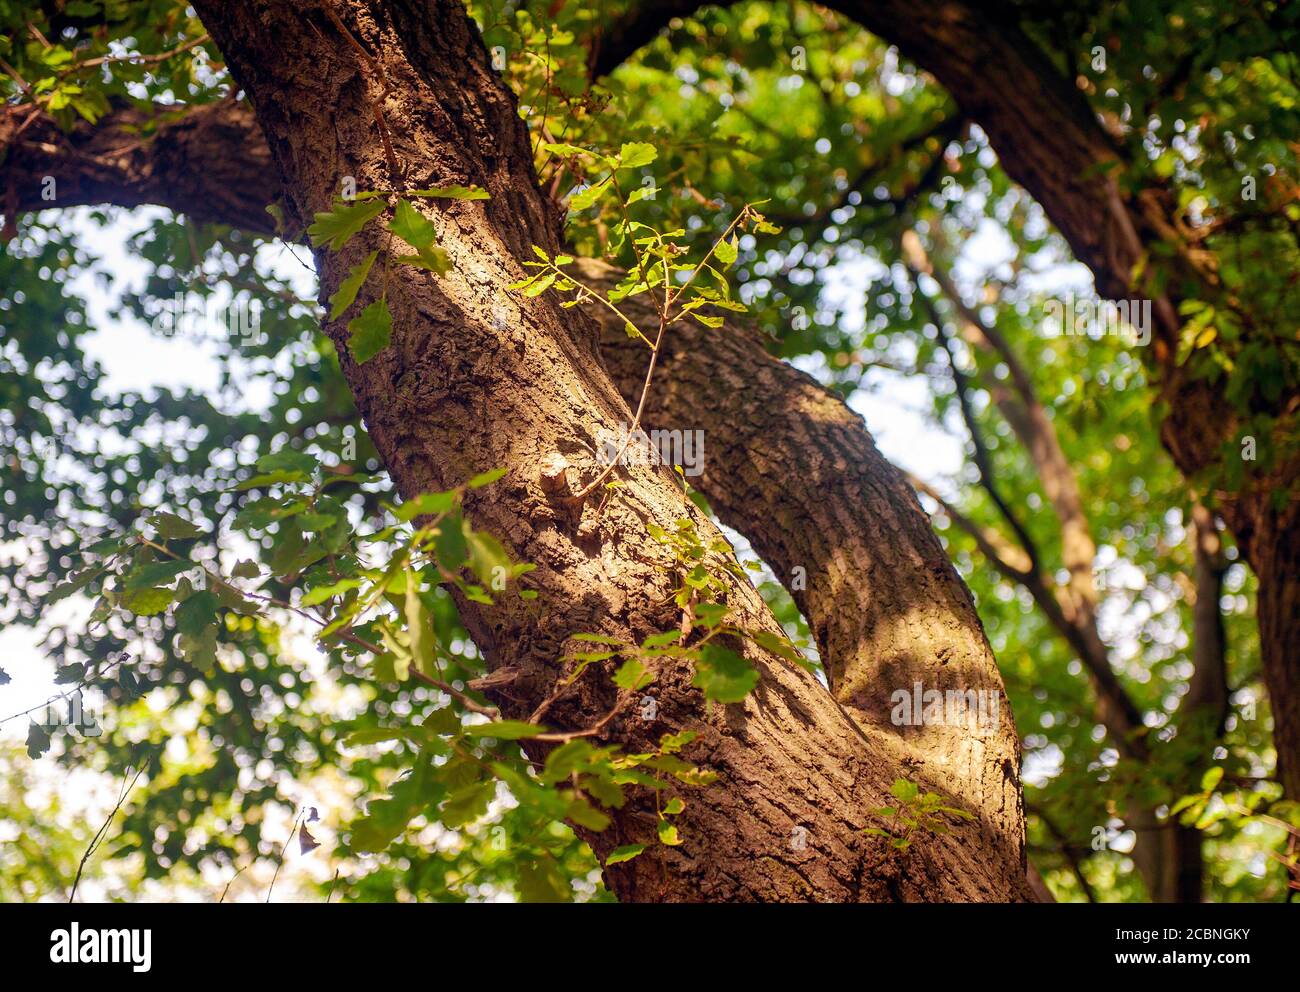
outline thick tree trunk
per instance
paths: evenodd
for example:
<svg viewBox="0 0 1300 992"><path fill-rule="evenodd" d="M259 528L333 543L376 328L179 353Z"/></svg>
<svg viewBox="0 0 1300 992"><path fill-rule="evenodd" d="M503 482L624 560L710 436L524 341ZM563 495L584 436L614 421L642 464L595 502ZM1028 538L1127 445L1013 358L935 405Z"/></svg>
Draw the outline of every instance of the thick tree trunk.
<svg viewBox="0 0 1300 992"><path fill-rule="evenodd" d="M288 213L300 223L329 207L343 175L355 176L360 189L402 187L389 166L374 108L378 107L411 187L478 183L493 199L454 203L433 217L455 269L441 280L400 266L387 285L394 323L392 346L363 366L350 360L341 323L326 325L374 441L403 496L448 487L483 469L506 464L511 474L468 502L473 523L500 536L518 559L536 563L536 603L463 604L465 622L492 665L519 668L507 709L521 716L553 691L568 638L592 630L637 641L680 622L668 603L672 563L645 530L689 515L706 534L710 528L662 469L630 469L603 508L591 499L577 511L538 484L543 462L558 452L574 464L572 487L594 476L597 444L631 416L598 361L595 325L541 297L525 301L503 288L520 277L532 243L555 249L559 226L537 193L527 138L508 91L491 71L481 42L459 2L334 2L332 7L365 55L318 3L203 1L196 6L255 107L285 189ZM659 715L653 723L617 718L607 738L635 749L686 727L701 733L688 755L720 780L690 797L680 825L684 845L606 870L607 882L622 899L1006 899L1026 897L1015 733L984 735L965 752L978 767L965 777L991 784L972 824L893 859L859 834L895 776L913 777L951 795L950 773L909 767L907 742L870 726L860 729L809 674L748 645L763 680L745 704L706 709L685 665L665 664L655 684ZM551 711L549 721L567 729L589 726L610 708L612 693L589 676ZM588 837L599 855L619 844L652 840L653 804L642 798L615 812L611 829ZM330 295L355 262L386 242L376 223L338 254L317 253L322 298ZM733 582L727 599L745 624L775 631L775 622L751 586Z"/></svg>
<svg viewBox="0 0 1300 992"><path fill-rule="evenodd" d="M158 105L148 110L117 100L108 114L93 124L80 119L65 133L50 115L32 104L0 108L0 158L5 170L0 185L0 207L6 211L6 226L14 224L13 212L108 203L129 207L161 203L202 222L219 223L254 232L274 233L273 220L265 208L279 196L279 185L261 129L245 104L230 99L194 107Z"/></svg>

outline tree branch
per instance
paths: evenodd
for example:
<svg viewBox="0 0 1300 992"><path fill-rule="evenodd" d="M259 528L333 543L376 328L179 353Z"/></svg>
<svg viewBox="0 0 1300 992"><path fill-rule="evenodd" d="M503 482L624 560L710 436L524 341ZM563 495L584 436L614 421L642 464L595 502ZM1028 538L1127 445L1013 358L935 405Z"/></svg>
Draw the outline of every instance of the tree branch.
<svg viewBox="0 0 1300 992"><path fill-rule="evenodd" d="M272 235L275 224L265 208L280 196L280 188L264 136L247 105L230 100L193 106L156 104L148 107L117 99L107 115L94 124L79 120L70 132L63 131L49 114L29 104L0 107L0 152L6 164L0 201L10 213L104 203L132 207L148 204L164 205L199 222L226 224L255 234Z"/></svg>

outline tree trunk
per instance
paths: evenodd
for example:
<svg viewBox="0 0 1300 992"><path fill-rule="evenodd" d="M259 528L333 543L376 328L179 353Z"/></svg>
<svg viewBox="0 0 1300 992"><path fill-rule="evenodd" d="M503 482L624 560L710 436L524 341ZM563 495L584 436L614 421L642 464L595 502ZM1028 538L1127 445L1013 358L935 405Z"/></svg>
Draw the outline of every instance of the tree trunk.
<svg viewBox="0 0 1300 992"><path fill-rule="evenodd" d="M511 474L467 501L474 525L500 536L518 560L534 562L538 600L461 605L465 623L494 668L512 664L520 673L502 707L523 717L555 688L570 636L594 631L636 641L679 624L670 602L672 561L646 531L689 516L704 535L711 530L662 468L630 469L602 507L592 500L577 508L538 484L543 463L558 453L570 461L572 490L595 476L597 444L631 416L600 364L595 325L544 297L526 300L506 291L534 243L555 250L559 224L538 193L526 135L512 96L491 70L480 39L457 0L312 4L202 0L195 5L255 108L285 189L287 213L300 224L329 206L343 176L355 176L359 190L476 183L490 192L490 201L455 201L432 216L455 268L441 279L400 266L387 284L394 325L392 346L362 366L351 360L342 323L326 324L375 445L403 496L451 487L478 471L505 465ZM860 833L895 777L911 777L951 795L941 769L910 770L907 742L869 726L862 729L805 671L747 644L763 680L743 704L705 708L686 664L666 661L657 676L657 719L616 718L604 731L608 741L643 750L667 732L690 728L700 734L687 756L720 779L690 796L680 822L684 845L606 869L606 881L619 898L685 900L1017 899L1027 897L1014 732L982 736L961 755L975 764L964 777L991 784L972 824L892 858ZM614 693L589 675L552 709L547 721L567 730L589 726L609 710ZM610 829L587 837L600 857L619 844L653 841L654 802L641 796L615 812ZM322 299L329 296L354 263L386 242L374 223L339 253L316 252ZM775 620L748 583L732 582L727 600L744 625L776 631ZM382 129L407 177L393 175Z"/></svg>

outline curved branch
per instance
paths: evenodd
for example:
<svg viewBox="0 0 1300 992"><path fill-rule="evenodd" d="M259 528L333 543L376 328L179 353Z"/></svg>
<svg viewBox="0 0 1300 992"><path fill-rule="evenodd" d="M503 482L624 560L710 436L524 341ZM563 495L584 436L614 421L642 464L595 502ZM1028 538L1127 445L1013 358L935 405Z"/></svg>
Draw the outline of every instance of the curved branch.
<svg viewBox="0 0 1300 992"><path fill-rule="evenodd" d="M0 153L6 166L0 196L11 231L15 212L104 204L132 207L150 204L163 205L201 222L227 224L256 234L274 234L274 223L266 208L282 193L266 141L248 106L230 99L201 105L140 105L116 99L109 113L93 125L81 119L70 131L63 131L49 114L30 104L0 107Z"/></svg>

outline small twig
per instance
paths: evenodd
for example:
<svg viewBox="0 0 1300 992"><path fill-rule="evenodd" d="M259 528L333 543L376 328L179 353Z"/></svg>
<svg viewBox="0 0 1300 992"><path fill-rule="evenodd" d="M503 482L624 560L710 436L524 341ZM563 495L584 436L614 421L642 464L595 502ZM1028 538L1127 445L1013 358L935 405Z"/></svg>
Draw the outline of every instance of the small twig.
<svg viewBox="0 0 1300 992"><path fill-rule="evenodd" d="M365 49L347 27L335 11L331 2L327 1L324 7L327 16L365 63L382 88L381 99L388 95L388 87L382 65ZM405 176L397 161L381 106L367 94L367 98L379 130L389 168L395 182L401 183L405 188Z"/></svg>
<svg viewBox="0 0 1300 992"><path fill-rule="evenodd" d="M221 896L218 901L218 904L222 904L228 893L230 888L233 883L245 869L246 866L238 869L228 882L224 888Z"/></svg>
<svg viewBox="0 0 1300 992"><path fill-rule="evenodd" d="M89 859L101 844L104 836L114 817L121 809L127 797L148 766L148 762L139 768L128 784L125 776L130 774L131 769L129 765L123 778L123 788L120 792L116 803L95 835L81 858L67 901L72 904L85 867Z"/></svg>
<svg viewBox="0 0 1300 992"><path fill-rule="evenodd" d="M91 59L76 64L61 72L58 78L62 79L88 68L125 62L140 65L152 65L164 62L210 40L210 35L206 33L166 52L149 55L104 56Z"/></svg>
<svg viewBox="0 0 1300 992"><path fill-rule="evenodd" d="M660 324L652 350L635 415L618 451L601 473L578 493L570 498L571 502L579 503L604 482L618 465L640 426L647 403L666 329L682 317L670 318L672 304L681 298L713 256L719 243L729 237L735 229L750 213L750 208L747 204L730 223L720 238L716 240L683 286L674 293L671 286L670 274L666 260L664 278L665 288L663 306L660 312Z"/></svg>
<svg viewBox="0 0 1300 992"><path fill-rule="evenodd" d="M274 886L283 863L288 844L297 832L300 820L305 812L305 807L296 811L293 825L288 836L282 845L273 876L269 886L266 901L270 904Z"/></svg>

